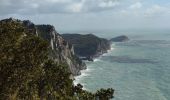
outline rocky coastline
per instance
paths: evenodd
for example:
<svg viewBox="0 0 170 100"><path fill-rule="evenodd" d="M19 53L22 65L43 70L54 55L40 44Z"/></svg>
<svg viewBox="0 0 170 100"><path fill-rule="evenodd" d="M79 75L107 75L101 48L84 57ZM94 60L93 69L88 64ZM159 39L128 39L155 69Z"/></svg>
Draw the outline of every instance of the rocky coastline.
<svg viewBox="0 0 170 100"><path fill-rule="evenodd" d="M106 53L107 53L108 50L111 49L111 42L109 40L102 38L96 36L92 34L83 34L85 35L79 34L62 34L62 36L63 38L74 46L75 54L82 60L94 61L92 60L97 57L98 57L103 54Z"/></svg>
<svg viewBox="0 0 170 100"><path fill-rule="evenodd" d="M29 32L38 36L49 42L50 47L49 48L49 57L58 63L66 63L69 67L69 69L73 76L81 75L81 70L87 69L86 68L86 64L82 61L84 60L93 61L93 59L105 53L107 53L107 51L111 49L111 43L113 39L124 39L120 41L128 40L127 39L127 37L123 36L117 37L110 40L98 37L92 34L83 34L85 35L79 34L60 34L55 30L54 26L50 25L36 25L30 21L28 20L24 20L22 21L17 19L9 18L1 21L10 22L18 22L20 23L29 30Z"/></svg>
<svg viewBox="0 0 170 100"><path fill-rule="evenodd" d="M24 20L22 21L17 19L11 18L7 19L5 19L0 22L4 23L2 22L6 23L8 22L13 23L18 22L16 23L21 23L25 28L25 29L29 31L29 33L36 35L39 37L40 37L45 40L49 43L49 58L53 59L56 62L60 64L65 63L69 66L69 69L73 76L76 76L81 74L80 70L86 69L86 64L80 59L75 55L73 46L70 44L65 40L63 38L55 29L54 26L50 25L36 25L30 21L28 20Z"/></svg>
<svg viewBox="0 0 170 100"><path fill-rule="evenodd" d="M108 100L114 97L114 89L111 88L105 89L102 88L93 93L83 89L83 85L79 84L73 84L73 80L74 76L81 75L80 70L85 69L86 67L85 63L75 55L74 50L74 46L67 42L60 34L56 32L55 28L51 25L36 25L28 20L23 21L16 19L10 18L8 19L0 20L0 40L1 46L0 44L1 50L0 74L1 72L0 81L0 97L4 100L29 100L30 98L33 100L41 99L46 100L81 100L79 99L88 100L94 100L98 99L103 100Z"/></svg>

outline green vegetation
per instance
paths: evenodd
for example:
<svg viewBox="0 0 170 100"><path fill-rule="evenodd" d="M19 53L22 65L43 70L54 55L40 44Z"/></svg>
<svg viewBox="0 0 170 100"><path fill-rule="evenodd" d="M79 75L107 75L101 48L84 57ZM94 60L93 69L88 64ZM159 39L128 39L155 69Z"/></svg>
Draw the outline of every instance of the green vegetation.
<svg viewBox="0 0 170 100"><path fill-rule="evenodd" d="M70 43L74 45L75 52L78 56L82 56L87 57L96 55L97 53L102 51L106 51L110 48L110 44L108 40L101 38L98 37L92 34L80 35L82 34L62 34L62 37Z"/></svg>
<svg viewBox="0 0 170 100"><path fill-rule="evenodd" d="M80 84L76 84L78 85L74 87L74 91L75 91L77 97L81 100L108 100L112 98L113 98L114 90L111 88L105 89L101 89L99 90L95 93L94 94L90 92L86 91L82 89L84 87Z"/></svg>
<svg viewBox="0 0 170 100"><path fill-rule="evenodd" d="M73 85L73 80L70 79L70 72L67 65L63 63L64 64L59 64L54 62L53 60L48 57L49 46L48 42L32 34L27 28L22 25L24 24L14 21L0 21L0 100L107 100L113 97L114 89L101 89L95 93L91 93L82 89L83 86L79 84L76 86Z"/></svg>
<svg viewBox="0 0 170 100"><path fill-rule="evenodd" d="M45 39L50 42L51 38L51 35L50 37L51 34L47 34L47 32L51 32L53 29L52 30L53 26L49 25L36 25L37 33L41 33L42 34L38 34L39 36Z"/></svg>
<svg viewBox="0 0 170 100"><path fill-rule="evenodd" d="M61 37L59 33L58 34L54 27L55 26L49 25L35 25L37 32L36 34L42 38L48 41L52 46L53 43L53 49L49 50L49 57L51 57L53 59L57 59L58 61L58 63L67 63L70 69L70 72L74 75L78 75L80 74L80 70L85 69L86 67L85 63L77 57L74 53L73 47L72 44L70 44Z"/></svg>

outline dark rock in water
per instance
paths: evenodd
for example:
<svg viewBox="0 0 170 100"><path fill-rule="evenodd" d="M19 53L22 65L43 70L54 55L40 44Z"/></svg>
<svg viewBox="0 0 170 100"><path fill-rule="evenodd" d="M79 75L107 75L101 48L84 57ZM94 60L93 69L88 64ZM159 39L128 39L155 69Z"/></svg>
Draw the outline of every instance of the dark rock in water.
<svg viewBox="0 0 170 100"><path fill-rule="evenodd" d="M93 58L91 57L78 57L82 60L94 61L93 60Z"/></svg>
<svg viewBox="0 0 170 100"><path fill-rule="evenodd" d="M62 34L62 37L74 46L75 52L76 55L79 56L80 59L85 60L93 61L93 58L96 57L97 57L102 54L108 52L106 51L110 49L110 41L107 40L103 38L100 38L92 34L80 35L82 34Z"/></svg>
<svg viewBox="0 0 170 100"><path fill-rule="evenodd" d="M119 36L111 39L110 41L115 42L124 42L129 40L129 38L127 36L123 35L121 36Z"/></svg>
<svg viewBox="0 0 170 100"><path fill-rule="evenodd" d="M2 23L11 22L18 22L22 24L29 32L38 36L46 40L47 40L50 45L49 53L49 57L53 59L55 62L62 63L66 63L69 67L70 72L74 75L81 75L80 70L85 69L86 69L86 66L84 62L75 55L73 46L70 44L64 39L61 36L55 29L54 26L50 25L36 25L30 21L28 20L26 20L22 21L17 19L9 18L10 19L5 19L1 21Z"/></svg>
<svg viewBox="0 0 170 100"><path fill-rule="evenodd" d="M90 61L94 61L92 57L87 57L87 60Z"/></svg>

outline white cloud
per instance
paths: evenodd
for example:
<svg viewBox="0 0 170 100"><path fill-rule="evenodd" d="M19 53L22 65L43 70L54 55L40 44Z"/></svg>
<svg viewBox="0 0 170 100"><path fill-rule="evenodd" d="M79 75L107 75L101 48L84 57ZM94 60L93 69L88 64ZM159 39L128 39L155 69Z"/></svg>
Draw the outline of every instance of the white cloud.
<svg viewBox="0 0 170 100"><path fill-rule="evenodd" d="M169 27L170 26L169 22L170 14L170 4L161 2L157 0L153 1L154 0L0 0L0 18L13 17L24 19L29 19L36 22L37 23L43 23L54 24L57 28L62 29L75 29L88 28L92 29L95 28L97 29L102 28L106 28L110 27L110 29L118 27L119 28L126 27L124 28L130 27L130 25L133 27L138 27L138 24L140 29L142 25L144 26L148 25L149 22L151 27L152 26L156 26L155 22L157 22L159 26L165 24L166 21L167 27ZM147 24L142 24L142 23L146 23Z"/></svg>
<svg viewBox="0 0 170 100"><path fill-rule="evenodd" d="M72 0L44 0L46 2L59 3L65 3L72 2ZM42 0L42 1L43 1L43 0Z"/></svg>
<svg viewBox="0 0 170 100"><path fill-rule="evenodd" d="M133 4L128 8L132 9L138 9L142 7L142 3L140 2L136 2L138 3Z"/></svg>
<svg viewBox="0 0 170 100"><path fill-rule="evenodd" d="M27 14L25 13L32 14L30 13L35 14L33 13L41 14L52 13L50 14L59 13L73 13L90 12L98 12L106 10L111 9L116 5L118 4L117 0L2 0L0 4L0 13L1 15L6 14Z"/></svg>
<svg viewBox="0 0 170 100"><path fill-rule="evenodd" d="M83 8L83 3L81 2L79 3L74 3L68 6L68 9L70 12L77 13L81 12Z"/></svg>
<svg viewBox="0 0 170 100"><path fill-rule="evenodd" d="M154 5L150 7L151 8L146 9L145 15L147 16L158 15L163 13L167 13L169 11L168 8L160 6L161 5Z"/></svg>
<svg viewBox="0 0 170 100"><path fill-rule="evenodd" d="M103 1L99 3L99 7L104 7L102 8L109 7L113 7L120 4L116 1L109 1L107 2Z"/></svg>
<svg viewBox="0 0 170 100"><path fill-rule="evenodd" d="M38 8L40 6L37 4L31 4L32 8Z"/></svg>

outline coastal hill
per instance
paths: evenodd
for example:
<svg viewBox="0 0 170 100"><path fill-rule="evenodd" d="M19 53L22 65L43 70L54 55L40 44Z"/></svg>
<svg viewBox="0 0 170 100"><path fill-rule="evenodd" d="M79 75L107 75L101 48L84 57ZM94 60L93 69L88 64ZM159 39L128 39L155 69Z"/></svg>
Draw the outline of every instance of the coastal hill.
<svg viewBox="0 0 170 100"><path fill-rule="evenodd" d="M27 28L29 32L37 36L38 36L47 41L50 47L49 50L49 55L48 55L50 58L55 60L55 62L60 63L65 63L69 66L70 72L74 75L81 75L80 70L85 69L86 69L86 67L85 63L80 60L74 53L74 51L73 46L63 39L60 35L55 29L54 26L50 25L36 25L30 21L28 20L20 21L22 20L14 19L11 18L9 19L2 20L2 22L16 22L20 23L25 27Z"/></svg>
<svg viewBox="0 0 170 100"><path fill-rule="evenodd" d="M108 52L106 51L110 49L110 42L107 40L103 38L100 38L92 34L84 34L86 35L78 34L62 34L62 37L67 41L74 46L75 54L81 58L87 60L85 59L90 60L91 60L95 57L97 57L102 54Z"/></svg>
<svg viewBox="0 0 170 100"><path fill-rule="evenodd" d="M55 61L61 63L66 62L68 65L70 70L73 75L81 75L80 70L86 69L86 66L84 62L83 62L75 55L73 45L69 44L66 40L64 40L60 34L55 30L54 26L50 25L36 25L35 28L37 33L36 34L40 37L41 37L49 42L51 47L50 51L51 51L49 55L52 59L55 59Z"/></svg>
<svg viewBox="0 0 170 100"><path fill-rule="evenodd" d="M115 37L109 40L112 42L124 42L129 40L130 39L126 36L124 35L120 35L122 36Z"/></svg>
<svg viewBox="0 0 170 100"><path fill-rule="evenodd" d="M74 54L73 47L58 34L55 30L53 26L49 25L41 25L35 26L32 22L28 21L22 21L15 19L10 18L6 19L0 21L0 74L1 72L0 79L0 98L3 100L108 100L113 98L114 90L111 88L105 89L101 89L96 92L92 93L82 89L84 87L80 84L74 85L73 80L70 76L72 75L77 75L77 72L84 67L78 68L77 67L83 66L81 60L77 58ZM74 70L74 69L78 70L75 73Z"/></svg>

